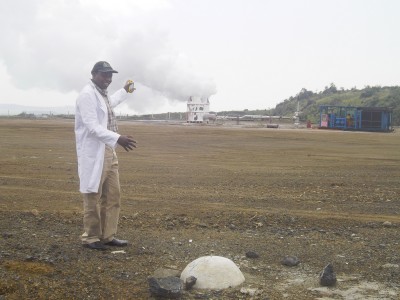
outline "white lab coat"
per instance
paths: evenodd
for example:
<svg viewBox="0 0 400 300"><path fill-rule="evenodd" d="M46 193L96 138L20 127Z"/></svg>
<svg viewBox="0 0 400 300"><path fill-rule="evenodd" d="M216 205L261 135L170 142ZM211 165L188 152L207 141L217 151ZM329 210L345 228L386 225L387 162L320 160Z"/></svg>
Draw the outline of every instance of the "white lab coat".
<svg viewBox="0 0 400 300"><path fill-rule="evenodd" d="M97 90L91 81L83 88L76 101L75 126L76 147L78 160L78 170L80 181L80 192L85 193L98 192L103 166L105 149L105 145L115 148L117 145L117 141L120 135L107 129L108 116L107 107L102 96ZM109 97L111 107L115 107L127 98L127 92L122 88Z"/></svg>

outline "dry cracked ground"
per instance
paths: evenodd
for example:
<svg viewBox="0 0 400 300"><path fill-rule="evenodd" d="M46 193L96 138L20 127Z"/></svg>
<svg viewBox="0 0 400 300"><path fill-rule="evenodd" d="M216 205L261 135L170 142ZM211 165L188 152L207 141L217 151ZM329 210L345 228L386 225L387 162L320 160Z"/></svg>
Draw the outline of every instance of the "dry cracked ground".
<svg viewBox="0 0 400 300"><path fill-rule="evenodd" d="M204 255L217 255L229 258L239 266L247 279L242 286L219 291L193 290L183 292L182 299L399 299L400 295L400 196L400 134L332 131L313 129L272 129L262 126L214 124L202 125L158 123L120 122L120 133L134 135L139 147L131 154L118 149L123 202L118 237L128 239L132 244L122 253L98 252L81 247L79 238L82 233L82 204L79 192L72 120L21 120L5 118L0 120L0 299L152 299L147 280L161 269L173 269L179 274L189 262ZM333 264L338 283L333 287L320 286L318 275L327 263ZM282 265L281 260L288 255L299 257L300 264L294 267ZM257 252L258 258L246 258L247 251Z"/></svg>

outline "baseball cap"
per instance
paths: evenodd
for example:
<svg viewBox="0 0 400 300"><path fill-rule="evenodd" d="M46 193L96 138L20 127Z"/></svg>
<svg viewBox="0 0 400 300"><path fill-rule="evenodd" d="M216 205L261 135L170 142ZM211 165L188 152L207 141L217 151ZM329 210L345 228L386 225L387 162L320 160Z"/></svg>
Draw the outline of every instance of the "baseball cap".
<svg viewBox="0 0 400 300"><path fill-rule="evenodd" d="M92 73L97 72L107 72L118 73L117 71L112 68L108 62L104 61L98 61L94 66L92 70Z"/></svg>

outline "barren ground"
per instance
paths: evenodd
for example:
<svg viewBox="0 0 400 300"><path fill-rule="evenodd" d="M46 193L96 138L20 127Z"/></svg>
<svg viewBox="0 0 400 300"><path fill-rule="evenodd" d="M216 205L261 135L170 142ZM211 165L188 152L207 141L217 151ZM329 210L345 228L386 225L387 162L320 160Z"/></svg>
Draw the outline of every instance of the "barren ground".
<svg viewBox="0 0 400 300"><path fill-rule="evenodd" d="M242 126L132 123L119 122L121 133L131 134L137 139L139 147L131 154L118 149L123 202L118 237L127 239L133 244L125 249L126 253L98 252L82 248L79 237L82 232L82 207L79 193L73 127L73 121L0 119L0 299L150 299L147 280L159 267L181 271L192 260L205 255L218 255L230 258L240 267L246 278L244 286L220 291L185 291L184 299L400 299L400 247L399 243L400 215L400 134L327 131L314 129L304 130L249 128ZM326 263L332 263L338 279L337 286L329 288L320 286L318 276ZM287 255L297 256L301 262L297 267L285 267L280 261ZM246 251L257 251L259 258L246 258ZM252 296L242 289L256 289L256 295Z"/></svg>

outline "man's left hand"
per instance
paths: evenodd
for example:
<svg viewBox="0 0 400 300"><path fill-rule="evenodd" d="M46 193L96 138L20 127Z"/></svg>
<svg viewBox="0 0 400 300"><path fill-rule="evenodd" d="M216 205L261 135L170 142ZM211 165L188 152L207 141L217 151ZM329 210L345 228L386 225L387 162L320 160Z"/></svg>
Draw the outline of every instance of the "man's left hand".
<svg viewBox="0 0 400 300"><path fill-rule="evenodd" d="M121 135L118 140L117 143L120 145L128 152L134 148L136 148L136 142L133 138L132 136L125 136Z"/></svg>

